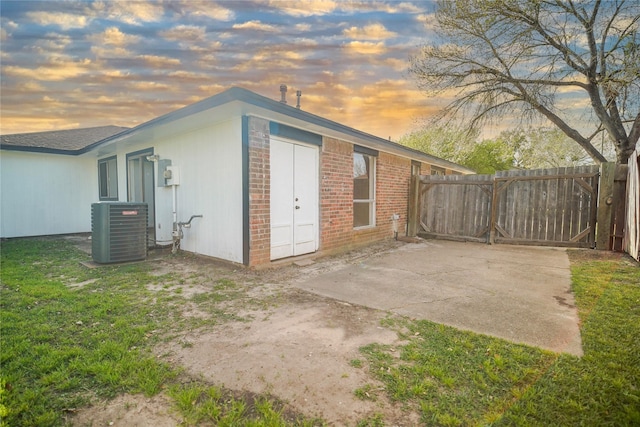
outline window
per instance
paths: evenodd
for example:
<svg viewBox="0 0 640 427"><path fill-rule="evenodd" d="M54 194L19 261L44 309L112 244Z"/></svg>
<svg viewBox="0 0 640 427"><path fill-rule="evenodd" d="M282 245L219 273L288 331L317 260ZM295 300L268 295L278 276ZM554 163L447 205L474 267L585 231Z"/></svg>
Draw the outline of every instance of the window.
<svg viewBox="0 0 640 427"><path fill-rule="evenodd" d="M431 166L431 175L439 175L444 176L445 174L445 168L443 168L435 166Z"/></svg>
<svg viewBox="0 0 640 427"><path fill-rule="evenodd" d="M353 193L354 193L353 216L353 220L354 228L370 226L375 225L375 157L370 155L354 152L353 174L354 178Z"/></svg>
<svg viewBox="0 0 640 427"><path fill-rule="evenodd" d="M421 163L418 161L411 160L411 175L414 176L420 175L421 171Z"/></svg>
<svg viewBox="0 0 640 427"><path fill-rule="evenodd" d="M98 160L99 200L118 200L117 173L117 160L115 156L109 158Z"/></svg>

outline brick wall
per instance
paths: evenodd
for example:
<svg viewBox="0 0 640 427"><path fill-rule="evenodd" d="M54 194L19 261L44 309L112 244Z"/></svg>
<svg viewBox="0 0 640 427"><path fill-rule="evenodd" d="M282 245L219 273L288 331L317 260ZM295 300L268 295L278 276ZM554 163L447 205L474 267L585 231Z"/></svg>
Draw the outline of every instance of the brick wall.
<svg viewBox="0 0 640 427"><path fill-rule="evenodd" d="M320 250L329 253L338 252L369 243L393 237L391 216L395 213L401 215L398 224L399 235L404 235L406 222L408 195L411 169L411 160L384 153L380 153L376 161L376 227L353 230L353 144L325 137L323 142L320 165L321 176L320 187L320 217L321 235Z"/></svg>
<svg viewBox="0 0 640 427"><path fill-rule="evenodd" d="M427 163L421 162L421 166L420 173L422 175L430 175L431 173L431 165Z"/></svg>
<svg viewBox="0 0 640 427"><path fill-rule="evenodd" d="M411 160L381 152L378 157L377 164L376 199L377 204L376 215L376 223L381 238L393 236L392 223L391 215L396 214L401 215L398 223L398 236L405 236L406 228L407 211L411 173Z"/></svg>
<svg viewBox="0 0 640 427"><path fill-rule="evenodd" d="M392 218L393 213L401 216L398 222L398 236L405 235L411 168L411 160L381 152L376 159L376 226L357 230L353 229L353 144L324 136L320 154L320 250L324 253L337 253L380 240L393 237ZM250 244L249 267L270 264L270 166L269 121L251 116L248 123L249 141L249 186ZM423 174L429 165L422 164Z"/></svg>
<svg viewBox="0 0 640 427"><path fill-rule="evenodd" d="M250 230L249 243L250 248L249 255L249 266L254 266L270 262L270 165L269 124L268 120L252 117L248 117L249 187L249 226Z"/></svg>
<svg viewBox="0 0 640 427"><path fill-rule="evenodd" d="M320 157L320 250L332 252L340 248L350 247L353 243L353 144L326 137L324 137Z"/></svg>

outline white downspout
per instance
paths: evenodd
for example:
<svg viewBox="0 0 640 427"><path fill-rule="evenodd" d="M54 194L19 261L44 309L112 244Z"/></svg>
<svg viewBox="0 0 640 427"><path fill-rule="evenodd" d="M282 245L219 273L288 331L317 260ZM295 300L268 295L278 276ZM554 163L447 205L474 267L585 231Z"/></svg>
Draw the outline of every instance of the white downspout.
<svg viewBox="0 0 640 427"><path fill-rule="evenodd" d="M178 248L180 244L181 234L178 226L177 205L177 187L180 183L180 179L179 170L176 166L168 166L166 172L167 184L172 186L172 191L172 235L173 245L172 252L176 253Z"/></svg>

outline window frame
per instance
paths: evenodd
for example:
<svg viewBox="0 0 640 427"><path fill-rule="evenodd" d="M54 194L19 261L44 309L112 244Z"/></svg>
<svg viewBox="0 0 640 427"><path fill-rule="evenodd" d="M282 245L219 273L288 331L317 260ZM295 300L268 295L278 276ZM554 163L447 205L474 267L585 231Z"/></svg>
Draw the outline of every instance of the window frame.
<svg viewBox="0 0 640 427"><path fill-rule="evenodd" d="M98 195L100 201L118 201L118 173L117 156L115 155L98 160ZM103 182L105 182L107 194L103 195ZM105 165L106 177L103 176L102 165ZM109 164L114 164L112 169Z"/></svg>
<svg viewBox="0 0 640 427"><path fill-rule="evenodd" d="M353 229L357 230L376 227L376 180L377 160L377 156L371 153L366 153L361 150L356 149L353 154L352 167L355 168L356 156L361 156L364 158L369 158L370 167L368 172L369 176L369 199L355 199L355 177L353 177L354 194L353 195ZM355 209L356 204L369 204L369 223L364 225L355 225L356 220Z"/></svg>

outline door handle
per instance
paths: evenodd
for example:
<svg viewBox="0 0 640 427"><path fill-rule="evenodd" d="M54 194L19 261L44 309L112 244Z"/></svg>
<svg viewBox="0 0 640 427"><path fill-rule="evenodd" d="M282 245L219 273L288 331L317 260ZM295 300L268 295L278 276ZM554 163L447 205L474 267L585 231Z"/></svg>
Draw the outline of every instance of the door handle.
<svg viewBox="0 0 640 427"><path fill-rule="evenodd" d="M297 206L296 204L295 209L300 209L300 206Z"/></svg>

